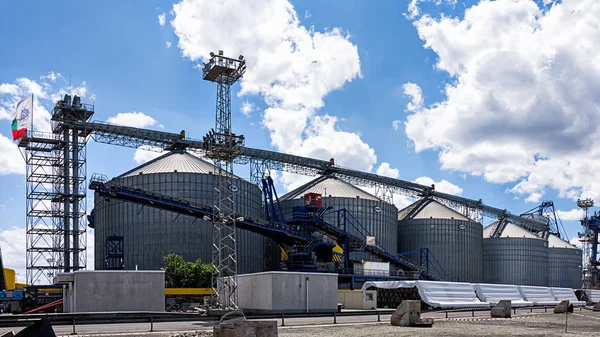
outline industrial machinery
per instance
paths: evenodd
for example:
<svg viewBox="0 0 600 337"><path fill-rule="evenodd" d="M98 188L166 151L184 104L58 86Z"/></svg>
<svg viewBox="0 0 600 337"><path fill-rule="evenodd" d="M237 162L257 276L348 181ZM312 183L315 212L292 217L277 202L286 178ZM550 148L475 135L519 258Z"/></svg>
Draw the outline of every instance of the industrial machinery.
<svg viewBox="0 0 600 337"><path fill-rule="evenodd" d="M577 199L577 205L585 211L585 215L581 222L584 228L583 232L578 233L579 239L583 245L584 268L583 277L583 287L586 289L600 289L600 263L598 260L598 234L600 231L600 213L596 212L590 217L588 213L590 208L594 207L594 201L589 198L585 199Z"/></svg>
<svg viewBox="0 0 600 337"><path fill-rule="evenodd" d="M393 278L424 279L440 280L440 269L426 251L422 251L425 257L420 264L414 264L400 254L385 251L375 240L371 245L367 241L370 235L352 216L346 209L332 210L311 204L303 206L294 213L291 219L282 219L282 214L276 210L279 208L271 177L267 177L263 182L264 189L267 193L266 199L271 200L266 207L268 211L266 220L247 217L242 214L235 214L236 224L239 228L258 233L273 239L278 243L292 246L317 247L315 238L325 235L345 244L344 252L355 250L363 251L393 265L396 272ZM94 174L90 181L90 188L103 197L128 201L177 213L208 220L219 216L209 205L195 205L186 200L148 191L138 188L132 188L112 182L102 176ZM323 220L329 211L337 214L338 223L332 224ZM350 269L348 254L344 253L344 269L347 273ZM357 230L359 234L353 234L348 231L350 227ZM334 245L330 245L328 250L330 255ZM280 218L284 221L274 221Z"/></svg>

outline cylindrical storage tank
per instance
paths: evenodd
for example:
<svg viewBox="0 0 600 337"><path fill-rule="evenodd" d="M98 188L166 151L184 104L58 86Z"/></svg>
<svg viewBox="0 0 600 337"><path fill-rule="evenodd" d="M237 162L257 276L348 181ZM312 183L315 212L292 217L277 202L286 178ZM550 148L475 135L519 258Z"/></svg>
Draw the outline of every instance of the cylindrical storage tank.
<svg viewBox="0 0 600 337"><path fill-rule="evenodd" d="M556 236L551 234L548 239L548 286L553 287L558 287L576 289L580 289L582 285L582 251L576 247Z"/></svg>
<svg viewBox="0 0 600 337"><path fill-rule="evenodd" d="M482 246L483 242L482 235L483 229L482 225L445 206L434 200L428 199L422 199L401 210L398 215L398 239L399 253L414 251L424 248L428 248L430 256L430 274L436 275L445 281L464 282L481 282L483 278ZM406 256L416 264L420 264L420 253L414 253Z"/></svg>
<svg viewBox="0 0 600 337"><path fill-rule="evenodd" d="M367 192L337 178L332 176L321 176L294 190L281 197L280 202L285 216L291 216L293 208L297 206L304 206L304 196L308 193L317 193L322 195L322 202L324 206L332 208L329 212L344 209L364 227L368 233L375 237L376 242L385 250L393 254L397 251L397 208L392 204L383 201ZM381 261L368 253L361 252L351 252L350 259L356 261ZM323 219L334 226L338 224L337 213L331 213ZM348 224L347 231L352 234L358 234L357 230Z"/></svg>
<svg viewBox="0 0 600 337"><path fill-rule="evenodd" d="M4 268L3 271L4 271L4 275L6 282L6 289L0 289L3 290L15 290L16 284L16 271L13 269L8 268Z"/></svg>
<svg viewBox="0 0 600 337"><path fill-rule="evenodd" d="M499 222L495 222L488 226L484 230L483 250L484 278L484 283L538 286L548 286L548 241L543 239L514 224L508 222L504 228L492 237Z"/></svg>
<svg viewBox="0 0 600 337"><path fill-rule="evenodd" d="M171 253L182 255L185 261L194 261L199 258L205 263L210 263L212 259L213 226L211 222L155 208L118 200L107 199L96 194L94 213L95 242L95 270L104 269L105 241L107 236L123 236L125 270L157 270L164 267L164 257ZM192 204L213 206L213 173L215 169L213 165L186 152L178 151L169 153L146 163L113 179L117 183L179 198L189 200ZM264 271L264 236L237 228L238 274ZM263 217L261 192L258 187L237 177L235 184L239 187L234 197L236 212L245 216L257 219Z"/></svg>

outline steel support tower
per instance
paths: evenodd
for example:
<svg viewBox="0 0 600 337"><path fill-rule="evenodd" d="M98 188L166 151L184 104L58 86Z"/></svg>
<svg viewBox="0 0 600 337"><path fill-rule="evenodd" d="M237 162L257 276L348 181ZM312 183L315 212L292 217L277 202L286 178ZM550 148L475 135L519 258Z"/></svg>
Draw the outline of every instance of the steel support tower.
<svg viewBox="0 0 600 337"><path fill-rule="evenodd" d="M85 199L86 193L86 144L89 133L84 130L71 129L62 124L64 120L87 122L93 114L93 106L81 103L79 96L74 96L72 101L70 95L65 95L64 99L57 102L53 110L52 121L52 133L32 132L18 143L25 150L26 170L27 227L26 234L26 280L28 284L53 283L54 276L60 272L69 272L86 268L86 225L85 221L86 207Z"/></svg>
<svg viewBox="0 0 600 337"><path fill-rule="evenodd" d="M589 198L585 199L577 199L577 206L583 209L585 213L584 217L581 222L584 228L583 232L578 233L579 239L582 243L583 247L583 287L587 289L597 289L600 285L600 277L598 269L599 264L597 255L599 224L600 222L597 214L590 218L588 213L590 208L594 206L594 201Z"/></svg>
<svg viewBox="0 0 600 337"><path fill-rule="evenodd" d="M241 155L241 150L244 145L244 136L233 134L231 126L231 86L242 77L246 69L246 65L242 55L235 59L223 56L223 51L219 51L217 56L211 52L209 62L204 64L202 79L217 83L216 118L215 128L208 133L204 138L206 156L214 161L217 170L213 179L214 194L213 210L217 216L213 216L213 262L215 266L213 274L213 287L216 287L218 309L237 309L237 252L235 207L234 196L238 189L235 183L233 172L233 161Z"/></svg>

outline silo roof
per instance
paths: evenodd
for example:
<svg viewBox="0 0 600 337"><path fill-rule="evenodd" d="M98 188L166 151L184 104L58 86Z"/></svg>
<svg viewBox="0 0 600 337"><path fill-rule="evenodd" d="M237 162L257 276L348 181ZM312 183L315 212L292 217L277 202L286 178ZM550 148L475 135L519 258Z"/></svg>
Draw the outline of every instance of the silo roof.
<svg viewBox="0 0 600 337"><path fill-rule="evenodd" d="M189 173L208 174L213 174L216 170L215 166L211 163L189 153L182 151L172 151L145 163L119 176L119 178L133 176L141 174L169 173L176 172Z"/></svg>
<svg viewBox="0 0 600 337"><path fill-rule="evenodd" d="M562 239L555 235L551 234L550 234L548 238L548 247L551 248L563 248L578 249L577 247Z"/></svg>
<svg viewBox="0 0 600 337"><path fill-rule="evenodd" d="M380 199L365 191L333 176L321 176L313 180L282 196L281 200L301 199L306 193L316 193L320 194L324 197L355 198L358 198L370 200L380 201Z"/></svg>
<svg viewBox="0 0 600 337"><path fill-rule="evenodd" d="M509 238L524 238L543 239L521 227L514 224L510 222L508 222L503 230L498 237ZM497 226L499 221L496 221L491 224L485 227L483 233L484 238L490 238Z"/></svg>
<svg viewBox="0 0 600 337"><path fill-rule="evenodd" d="M472 221L472 220L456 211L442 204L435 200L429 199L417 201L398 212L398 220L402 220L408 217L411 219L449 219L465 221Z"/></svg>

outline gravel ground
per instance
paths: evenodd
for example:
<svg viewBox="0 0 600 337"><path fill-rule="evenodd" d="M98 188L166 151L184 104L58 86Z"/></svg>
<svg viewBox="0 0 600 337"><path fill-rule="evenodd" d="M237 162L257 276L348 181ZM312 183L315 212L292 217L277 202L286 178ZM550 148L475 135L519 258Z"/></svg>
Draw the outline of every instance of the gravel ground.
<svg viewBox="0 0 600 337"><path fill-rule="evenodd" d="M564 315L548 314L509 320L481 320L477 321L459 320L436 320L433 328L414 328L396 327L386 324L371 324L357 325L302 328L279 329L279 336L286 337L303 337L316 336L339 337L388 336L420 336L434 337L438 336L451 337L476 336L546 336L550 337L567 336L600 336L600 314L583 312L575 315L569 315L568 332L565 333Z"/></svg>

